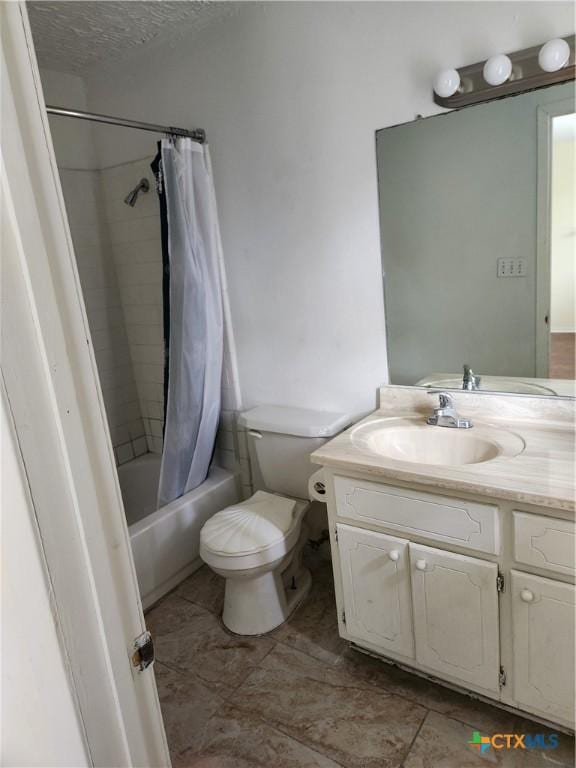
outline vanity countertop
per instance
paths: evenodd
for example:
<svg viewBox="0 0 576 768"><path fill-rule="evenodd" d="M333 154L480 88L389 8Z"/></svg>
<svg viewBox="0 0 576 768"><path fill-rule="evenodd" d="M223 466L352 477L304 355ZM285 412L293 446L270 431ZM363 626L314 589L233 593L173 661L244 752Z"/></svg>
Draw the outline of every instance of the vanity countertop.
<svg viewBox="0 0 576 768"><path fill-rule="evenodd" d="M401 481L445 489L459 490L490 497L574 512L576 489L575 471L574 400L567 399L500 396L470 393L454 394L454 401L460 415L471 418L477 423L516 433L525 441L525 448L519 455L498 457L481 463L453 466L406 462L376 454L353 443L352 434L357 427L373 421L400 417L424 421L437 404L426 391L393 386L381 388L380 408L321 447L311 455L311 462L346 472L362 472L384 481ZM431 425L429 429L446 429Z"/></svg>

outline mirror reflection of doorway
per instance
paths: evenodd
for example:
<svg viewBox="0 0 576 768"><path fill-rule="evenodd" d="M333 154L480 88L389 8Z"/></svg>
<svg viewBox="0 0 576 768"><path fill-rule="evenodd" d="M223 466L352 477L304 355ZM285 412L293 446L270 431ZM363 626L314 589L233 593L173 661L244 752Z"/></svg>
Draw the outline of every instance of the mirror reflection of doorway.
<svg viewBox="0 0 576 768"><path fill-rule="evenodd" d="M572 379L576 378L575 354L576 350L576 229L575 222L576 198L576 113L554 116L552 122L552 152L550 216L550 261L551 273L550 296L550 313L549 374L550 378Z"/></svg>

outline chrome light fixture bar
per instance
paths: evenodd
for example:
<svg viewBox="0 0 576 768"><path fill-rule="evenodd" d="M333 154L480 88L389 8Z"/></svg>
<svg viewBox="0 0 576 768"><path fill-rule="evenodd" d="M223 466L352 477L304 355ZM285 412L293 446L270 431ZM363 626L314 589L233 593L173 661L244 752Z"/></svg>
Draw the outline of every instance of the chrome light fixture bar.
<svg viewBox="0 0 576 768"><path fill-rule="evenodd" d="M459 108L556 84L576 79L575 52L576 35L572 35L551 41L545 44L508 54L499 54L484 61L458 69L450 69L439 73L434 82L434 100L438 105L448 108Z"/></svg>
<svg viewBox="0 0 576 768"><path fill-rule="evenodd" d="M200 143L206 142L206 134L204 130L200 129L193 129L189 130L180 128L137 121L121 118L69 109L48 105L47 104L46 109L48 114L81 119L89 121L113 125L181 137L188 137Z"/></svg>

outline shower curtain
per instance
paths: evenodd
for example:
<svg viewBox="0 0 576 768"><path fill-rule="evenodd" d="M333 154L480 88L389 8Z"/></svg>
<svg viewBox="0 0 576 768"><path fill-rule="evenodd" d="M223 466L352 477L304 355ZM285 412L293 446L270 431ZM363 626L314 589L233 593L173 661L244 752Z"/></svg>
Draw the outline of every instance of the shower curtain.
<svg viewBox="0 0 576 768"><path fill-rule="evenodd" d="M206 479L213 453L220 412L223 351L223 317L220 270L218 220L208 147L186 138L170 138L161 141L161 184L167 219L167 235L169 280L165 280L169 302L169 353L166 369L168 375L164 432L164 442L157 505L162 506L200 485Z"/></svg>

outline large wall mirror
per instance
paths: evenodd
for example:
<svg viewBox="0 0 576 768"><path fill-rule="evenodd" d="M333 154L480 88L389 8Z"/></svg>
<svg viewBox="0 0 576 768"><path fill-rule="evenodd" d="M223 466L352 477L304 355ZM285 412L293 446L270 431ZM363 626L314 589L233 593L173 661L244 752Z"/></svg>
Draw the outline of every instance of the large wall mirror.
<svg viewBox="0 0 576 768"><path fill-rule="evenodd" d="M512 392L523 394L573 396L575 391L576 273L576 119L573 83L567 83L381 130L376 133L382 249L390 382L394 384Z"/></svg>

